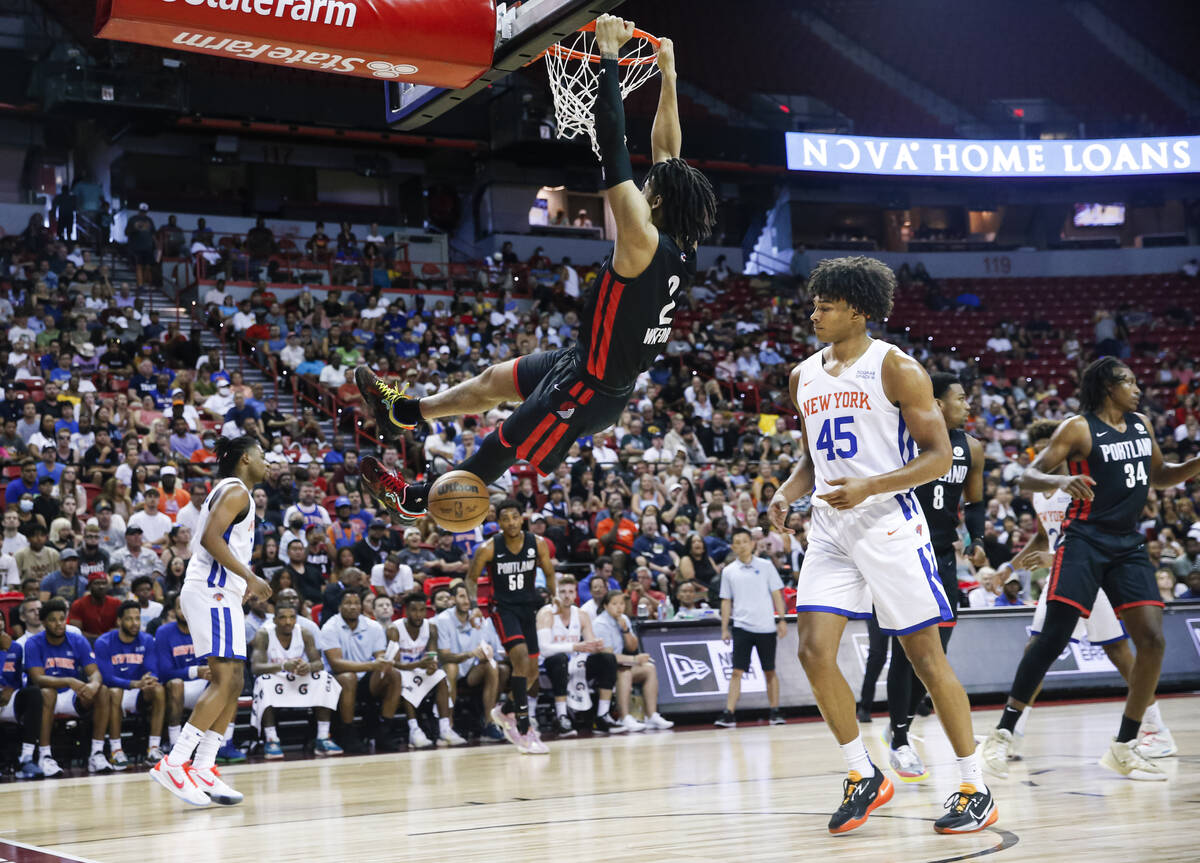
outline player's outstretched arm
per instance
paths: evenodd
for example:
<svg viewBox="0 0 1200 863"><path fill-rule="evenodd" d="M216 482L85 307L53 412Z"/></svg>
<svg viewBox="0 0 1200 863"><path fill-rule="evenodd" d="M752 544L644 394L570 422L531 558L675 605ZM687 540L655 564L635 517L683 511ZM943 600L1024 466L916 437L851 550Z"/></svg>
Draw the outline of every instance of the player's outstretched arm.
<svg viewBox="0 0 1200 863"><path fill-rule="evenodd" d="M1061 423L1052 436L1048 445L1022 474L1019 481L1022 490L1036 492L1051 492L1062 489L1075 498L1090 500L1095 496L1090 488L1096 484L1090 476L1078 475L1061 475L1053 472L1070 460L1086 458L1091 450L1091 435L1086 418L1080 414Z"/></svg>
<svg viewBox="0 0 1200 863"><path fill-rule="evenodd" d="M631 160L625 141L625 116L620 90L620 70L618 59L620 47L633 36L633 23L607 14L596 20L596 41L601 57L594 111L595 132L602 163L603 182L617 227L617 234L612 263L618 275L627 278L634 278L648 266L657 247L658 233L651 221L651 208L645 197L633 181Z"/></svg>
<svg viewBox="0 0 1200 863"><path fill-rule="evenodd" d="M680 156L682 136L678 110L676 87L677 81L673 43L669 38L661 39L656 61L660 71L660 95L651 134L652 158L655 163Z"/></svg>

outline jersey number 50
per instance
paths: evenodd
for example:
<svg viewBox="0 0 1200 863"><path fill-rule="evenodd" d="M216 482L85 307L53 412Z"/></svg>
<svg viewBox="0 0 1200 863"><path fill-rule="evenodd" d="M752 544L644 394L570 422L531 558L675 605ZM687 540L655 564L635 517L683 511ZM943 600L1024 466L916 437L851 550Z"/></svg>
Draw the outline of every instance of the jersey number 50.
<svg viewBox="0 0 1200 863"><path fill-rule="evenodd" d="M843 416L825 420L815 442L816 449L825 453L827 460L834 460L839 457L845 459L853 458L858 453L858 446L857 439L849 427L853 422L853 416Z"/></svg>

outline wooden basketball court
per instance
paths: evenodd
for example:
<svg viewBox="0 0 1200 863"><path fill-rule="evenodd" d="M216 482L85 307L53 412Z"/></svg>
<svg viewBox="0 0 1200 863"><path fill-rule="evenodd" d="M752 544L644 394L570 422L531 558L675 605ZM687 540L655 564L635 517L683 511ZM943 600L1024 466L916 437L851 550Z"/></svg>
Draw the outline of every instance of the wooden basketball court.
<svg viewBox="0 0 1200 863"><path fill-rule="evenodd" d="M237 766L224 772L247 797L240 807L187 809L143 774L12 784L0 787L0 858L23 862L79 859L101 863L192 861L474 861L793 861L798 858L901 862L967 860L985 856L1011 861L1197 861L1195 826L1200 823L1200 696L1163 699L1162 712L1180 745L1180 755L1166 760L1169 783L1139 783L1119 778L1096 764L1119 719L1119 701L1039 707L1030 721L1025 760L1014 765L1010 779L993 783L1002 817L995 827L969 836L938 836L931 827L957 782L952 753L935 719L920 720L914 732L934 776L919 786L896 782L896 796L862 828L846 836L830 837L824 825L839 801L843 764L823 723L798 721L779 728L754 723L734 730L695 730L552 742L549 757L521 756L509 745L318 761L302 760ZM886 764L881 719L863 727L874 760ZM977 734L995 723L996 710L974 713Z"/></svg>

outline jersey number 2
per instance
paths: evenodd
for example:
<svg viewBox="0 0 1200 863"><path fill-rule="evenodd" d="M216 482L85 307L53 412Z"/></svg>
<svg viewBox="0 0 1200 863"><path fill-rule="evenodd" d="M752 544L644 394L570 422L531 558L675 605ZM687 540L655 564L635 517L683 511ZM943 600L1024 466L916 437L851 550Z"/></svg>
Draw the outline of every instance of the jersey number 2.
<svg viewBox="0 0 1200 863"><path fill-rule="evenodd" d="M660 311L659 326L672 326L672 319L669 315L677 304L672 300L667 303ZM679 276L671 275L668 280L669 296L673 296L680 287L680 280Z"/></svg>
<svg viewBox="0 0 1200 863"><path fill-rule="evenodd" d="M853 421L853 416L843 416L825 420L817 437L815 445L817 449L825 453L827 460L834 460L838 458L851 459L858 453L857 439L849 427Z"/></svg>

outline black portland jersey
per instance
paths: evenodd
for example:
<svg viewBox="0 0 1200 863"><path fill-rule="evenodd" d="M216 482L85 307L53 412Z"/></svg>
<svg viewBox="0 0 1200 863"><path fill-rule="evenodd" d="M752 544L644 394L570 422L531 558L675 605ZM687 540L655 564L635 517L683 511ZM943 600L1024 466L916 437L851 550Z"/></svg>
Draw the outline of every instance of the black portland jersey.
<svg viewBox="0 0 1200 863"><path fill-rule="evenodd" d="M517 553L510 552L502 532L493 537L493 560L491 566L493 594L497 603L507 606L517 605L528 606L541 605L535 586L535 573L537 566L537 538L533 533L523 532L523 544Z"/></svg>
<svg viewBox="0 0 1200 863"><path fill-rule="evenodd" d="M640 373L648 369L670 339L679 291L687 288L695 271L694 259L680 250L673 240L660 231L657 249L650 263L640 275L632 279L624 279L613 270L611 254L602 267L585 301L576 349L579 364L589 377L601 385L596 388L616 395L632 389Z"/></svg>
<svg viewBox="0 0 1200 863"><path fill-rule="evenodd" d="M972 464L968 439L964 430L949 430L953 459L952 465L946 475L914 489L925 515L930 531L930 542L936 551L948 550L956 540L959 523L959 506L965 481Z"/></svg>
<svg viewBox="0 0 1200 863"><path fill-rule="evenodd" d="M1084 414L1088 423L1092 444L1088 459L1069 463L1070 474L1090 475L1095 481L1093 500L1073 499L1064 518L1064 533L1073 521L1089 524L1111 533L1135 533L1148 496L1153 441L1145 423L1134 413L1124 414L1125 431L1121 432L1097 418L1093 413Z"/></svg>

